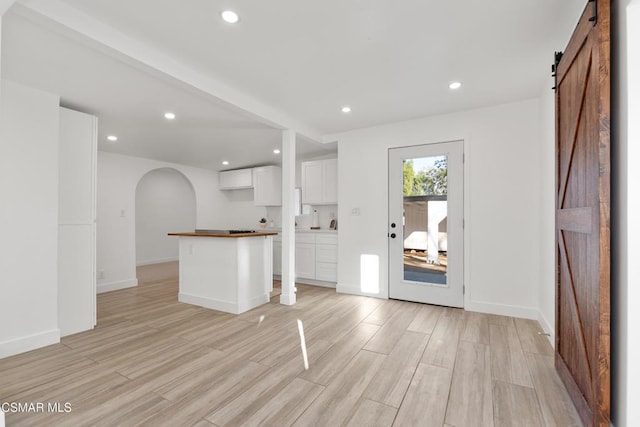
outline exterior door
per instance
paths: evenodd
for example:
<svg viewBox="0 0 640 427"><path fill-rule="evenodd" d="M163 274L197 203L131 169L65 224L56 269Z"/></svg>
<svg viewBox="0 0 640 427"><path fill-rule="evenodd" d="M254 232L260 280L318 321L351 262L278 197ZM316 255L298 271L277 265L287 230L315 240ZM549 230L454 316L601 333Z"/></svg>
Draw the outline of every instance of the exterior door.
<svg viewBox="0 0 640 427"><path fill-rule="evenodd" d="M557 251L556 338L555 360L556 367L574 402L585 425L609 426L610 406L610 79L610 4L608 0L598 0L588 4L568 45L564 54L556 65L556 156L557 174L556 227Z"/></svg>
<svg viewBox="0 0 640 427"><path fill-rule="evenodd" d="M389 149L389 298L455 307L463 307L463 141L442 143Z"/></svg>

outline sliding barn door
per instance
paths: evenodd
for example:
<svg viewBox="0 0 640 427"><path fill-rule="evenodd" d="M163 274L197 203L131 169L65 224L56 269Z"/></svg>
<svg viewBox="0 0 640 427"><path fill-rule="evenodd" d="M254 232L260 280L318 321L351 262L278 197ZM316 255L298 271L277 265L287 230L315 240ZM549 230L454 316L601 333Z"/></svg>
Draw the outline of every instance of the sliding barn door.
<svg viewBox="0 0 640 427"><path fill-rule="evenodd" d="M557 256L556 345L556 367L586 425L609 426L610 400L610 49L610 0L597 0L589 2L563 56L556 65L556 121L557 203L556 222Z"/></svg>

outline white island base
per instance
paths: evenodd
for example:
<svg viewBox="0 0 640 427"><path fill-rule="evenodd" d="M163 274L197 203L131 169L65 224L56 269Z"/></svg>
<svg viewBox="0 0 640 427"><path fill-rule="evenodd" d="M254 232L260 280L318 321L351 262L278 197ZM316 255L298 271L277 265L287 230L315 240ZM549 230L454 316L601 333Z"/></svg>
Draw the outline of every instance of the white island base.
<svg viewBox="0 0 640 427"><path fill-rule="evenodd" d="M272 272L272 236L265 233L257 233L247 236L217 236L210 234L197 235L196 233L174 233L179 236L179 301L207 308L235 314L239 314L268 302L273 289Z"/></svg>

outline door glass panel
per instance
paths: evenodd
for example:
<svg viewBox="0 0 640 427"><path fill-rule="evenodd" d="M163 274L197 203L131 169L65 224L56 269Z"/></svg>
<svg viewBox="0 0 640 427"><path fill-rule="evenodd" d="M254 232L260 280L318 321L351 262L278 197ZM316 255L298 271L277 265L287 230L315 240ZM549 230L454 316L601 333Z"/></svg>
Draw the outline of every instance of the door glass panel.
<svg viewBox="0 0 640 427"><path fill-rule="evenodd" d="M426 283L447 286L447 182L448 156L434 156L409 159L403 160L403 264L405 281Z"/></svg>

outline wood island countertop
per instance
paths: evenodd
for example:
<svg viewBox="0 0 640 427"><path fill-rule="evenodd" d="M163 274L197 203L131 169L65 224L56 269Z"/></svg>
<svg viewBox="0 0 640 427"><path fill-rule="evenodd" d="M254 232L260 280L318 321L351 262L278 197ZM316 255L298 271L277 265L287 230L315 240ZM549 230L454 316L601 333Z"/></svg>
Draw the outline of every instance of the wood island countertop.
<svg viewBox="0 0 640 427"><path fill-rule="evenodd" d="M190 232L168 233L169 236L197 237L231 238L255 237L270 236L274 236L278 234L277 232L273 232L267 231L264 232L260 231L244 233L230 233L227 231L221 230L216 231L206 232Z"/></svg>

